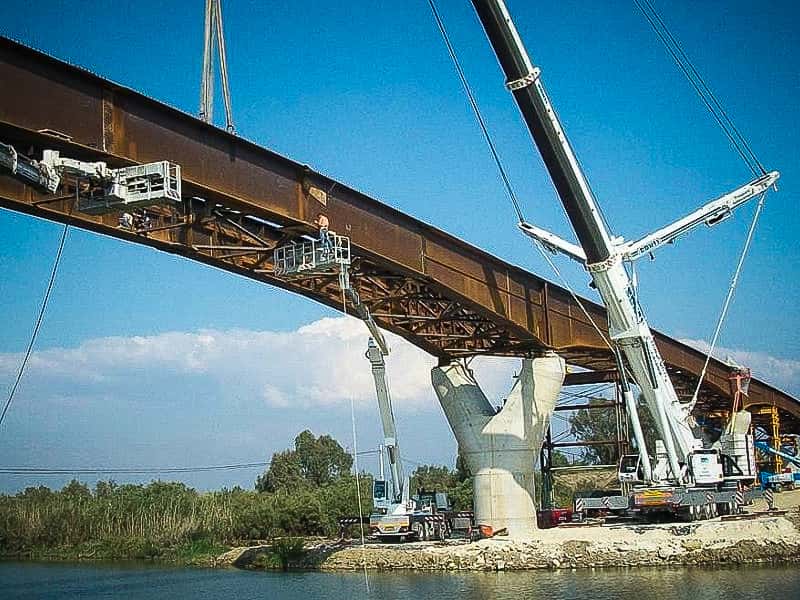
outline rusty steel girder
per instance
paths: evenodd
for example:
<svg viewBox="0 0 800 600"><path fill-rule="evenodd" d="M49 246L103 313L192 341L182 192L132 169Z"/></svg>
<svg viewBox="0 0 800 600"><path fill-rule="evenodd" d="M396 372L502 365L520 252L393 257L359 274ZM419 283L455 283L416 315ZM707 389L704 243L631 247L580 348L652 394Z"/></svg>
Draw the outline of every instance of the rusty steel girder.
<svg viewBox="0 0 800 600"><path fill-rule="evenodd" d="M525 356L553 348L574 365L602 370L615 368L612 354L570 292L293 161L137 93L0 36L0 139L36 159L46 147L81 160L105 160L113 167L164 160L181 165L184 199L181 205L148 210L151 220L147 228L135 231L119 228L117 214L93 216L76 212L75 194L81 194L80 185L66 185L60 196L44 197L10 178L0 176L0 206L165 250L306 296L339 310L346 310L336 278L323 276L287 282L272 275L272 248L294 237L314 233L313 220L320 211L329 218L331 229L350 238L355 259L351 275L353 285L379 325L443 360L474 355ZM656 341L678 390L689 396L703 365L705 355L665 335L655 332ZM712 359L697 409L720 409L729 404L728 367ZM800 402L763 382L752 381L749 403L775 405L786 413L787 423L799 423ZM607 327L605 308L591 301L581 300L592 320L604 331Z"/></svg>

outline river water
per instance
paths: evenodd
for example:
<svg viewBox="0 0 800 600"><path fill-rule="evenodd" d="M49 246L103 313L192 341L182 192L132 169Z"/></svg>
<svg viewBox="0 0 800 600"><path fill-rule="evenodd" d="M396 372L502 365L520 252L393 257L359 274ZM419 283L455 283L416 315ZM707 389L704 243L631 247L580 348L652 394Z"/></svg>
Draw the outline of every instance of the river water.
<svg viewBox="0 0 800 600"><path fill-rule="evenodd" d="M515 573L369 573L369 592L362 573L289 572L285 573L160 567L138 563L86 564L0 562L0 597L4 600L23 599L79 598L149 599L153 598L313 600L319 598L341 598L347 600L373 598L382 600L403 599L513 600L534 599L549 600L583 598L590 600L621 599L644 600L725 600L778 598L784 600L800 599L800 568L793 566L771 567L743 566L733 569L679 568L618 570L542 571Z"/></svg>

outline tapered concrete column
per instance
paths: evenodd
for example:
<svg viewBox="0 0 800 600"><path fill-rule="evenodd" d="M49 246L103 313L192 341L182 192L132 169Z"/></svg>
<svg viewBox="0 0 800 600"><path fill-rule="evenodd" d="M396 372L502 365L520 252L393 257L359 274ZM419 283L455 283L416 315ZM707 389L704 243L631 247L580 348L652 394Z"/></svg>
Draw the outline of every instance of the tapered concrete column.
<svg viewBox="0 0 800 600"><path fill-rule="evenodd" d="M521 370L503 408L497 414L472 375L460 361L432 369L433 386L458 443L460 451L474 477L474 506L476 523L489 525L496 530L507 527L510 536L520 538L532 537L537 529L534 495L534 462L541 447L544 435L565 375L564 361L553 352L541 358L523 360Z"/></svg>

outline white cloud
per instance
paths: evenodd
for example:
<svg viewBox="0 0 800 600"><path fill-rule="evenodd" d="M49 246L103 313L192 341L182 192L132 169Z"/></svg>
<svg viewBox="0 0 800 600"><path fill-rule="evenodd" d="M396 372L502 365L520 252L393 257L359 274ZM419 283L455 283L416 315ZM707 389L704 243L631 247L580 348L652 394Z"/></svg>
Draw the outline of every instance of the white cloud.
<svg viewBox="0 0 800 600"><path fill-rule="evenodd" d="M717 347L712 355L716 358L723 361L731 359L739 365L750 368L753 376L791 394L800 395L800 361L775 357L766 353L746 350ZM711 346L706 340L687 339L681 339L680 341L695 348L706 354Z"/></svg>
<svg viewBox="0 0 800 600"><path fill-rule="evenodd" d="M204 378L226 390L223 395L234 398L256 398L273 407L320 407L349 405L351 398L358 405L374 406L374 386L368 361L364 357L367 333L363 323L352 318L323 318L291 332L241 330L203 330L196 332L169 332L150 336L110 337L87 340L74 348L52 348L35 352L29 362L24 381L34 383L38 389L47 390L53 398L68 393L71 385L79 384L89 394L118 390L121 396L128 390L141 386L144 379L175 380L176 385L187 376ZM399 410L438 408L430 383L430 370L436 360L397 336L387 335L393 350L387 362L393 399ZM22 360L20 354L0 354L0 374L9 380Z"/></svg>
<svg viewBox="0 0 800 600"><path fill-rule="evenodd" d="M115 397L128 403L149 398L155 403L173 398L179 401L187 381L200 381L205 389L216 389L220 398L227 402L262 402L271 407L288 409L348 407L352 398L358 408L375 406L374 384L369 363L364 356L368 334L362 322L350 317L322 318L290 332L243 330L202 330L195 332L167 332L150 336L110 337L86 340L74 348L52 348L34 352L25 374L24 385L39 397L45 397L53 403L67 396ZM440 410L430 383L430 371L437 361L399 336L386 334L392 350L387 360L387 370L393 401L397 411ZM478 358L471 365L490 400L498 404L511 386L518 360ZM21 360L20 354L0 354L0 376L11 379ZM138 400L132 392L146 388L154 393L140 395Z"/></svg>
<svg viewBox="0 0 800 600"><path fill-rule="evenodd" d="M351 317L322 318L289 332L243 330L202 330L195 332L168 332L150 336L110 337L87 340L73 348L50 348L32 354L23 382L24 387L35 388L37 396L46 396L54 403L89 396L131 398L131 392L150 380L176 398L187 378L201 381L204 387L215 386L220 397L245 403L262 402L268 406L281 409L348 408L352 398L358 408L375 407L374 386L368 361L364 357L367 333L363 323ZM436 360L398 336L386 334L393 351L386 361L393 400L397 411L440 410L430 383L430 371ZM729 356L739 363L751 368L756 376L792 393L800 393L800 361L773 357L765 353L719 348L714 354L723 359ZM516 360L478 358L471 363L489 399L497 402L511 386L513 372L519 366ZM15 374L22 356L18 354L0 354L0 375L9 382ZM680 340L702 351L707 351L709 345L701 340Z"/></svg>
<svg viewBox="0 0 800 600"><path fill-rule="evenodd" d="M304 429L331 434L346 446L351 443L350 401L355 402L359 445L372 449L382 437L370 365L365 355L368 334L364 324L352 317L323 318L290 331L206 330L84 340L78 346L41 349L33 353L0 440L0 453L8 464L56 466L105 464L113 466L219 464L254 461L291 446L294 436ZM392 349L387 366L398 428L410 460L452 465L456 445L431 385L430 370L437 361L402 338L387 334ZM470 363L489 398L496 405L507 392L519 360L478 358ZM188 479L194 486L251 485L253 473ZM0 354L0 385L10 385L18 370L22 354ZM0 490L53 482L22 478L0 484ZM369 468L375 461L366 457L365 463Z"/></svg>

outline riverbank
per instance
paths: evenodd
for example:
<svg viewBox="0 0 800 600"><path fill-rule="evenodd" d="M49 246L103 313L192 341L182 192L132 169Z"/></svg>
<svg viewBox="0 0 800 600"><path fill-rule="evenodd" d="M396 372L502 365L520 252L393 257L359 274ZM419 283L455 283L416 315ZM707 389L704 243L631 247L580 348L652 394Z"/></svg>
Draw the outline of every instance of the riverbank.
<svg viewBox="0 0 800 600"><path fill-rule="evenodd" d="M14 558L57 561L95 561L145 559L155 564L221 568L231 567L252 570L281 570L357 571L364 568L375 571L501 571L703 565L716 566L755 563L792 563L800 561L800 513L796 509L783 516L762 516L749 520L728 521L716 520L685 524L568 526L538 531L536 539L522 541L497 538L470 543L465 540L395 544L368 543L363 547L358 541L312 540L303 544L301 538L289 538L271 543L231 548L201 540L169 548L143 548L90 544L74 547L45 549Z"/></svg>
<svg viewBox="0 0 800 600"><path fill-rule="evenodd" d="M610 567L729 565L753 563L791 563L800 561L800 512L795 508L781 516L759 515L752 519L734 520L715 520L681 524L639 524L564 526L538 532L536 539L523 541L498 538L470 543L464 540L395 544L368 543L363 546L356 541L321 543L306 546L304 553L288 560L289 569L317 569L327 571L351 571L365 568L378 571L407 570L436 571L503 571L545 569L572 569ZM217 565L252 569L275 568L274 554L268 545L234 549L217 558Z"/></svg>
<svg viewBox="0 0 800 600"><path fill-rule="evenodd" d="M491 571L682 565L730 565L748 563L790 563L800 561L800 490L775 495L776 504L783 514L764 514L766 507L759 501L749 508L755 518L742 520L713 520L693 523L650 525L633 524L564 526L538 532L535 539L523 541L498 538L471 543L461 540L399 544L368 543L363 548L358 542L294 536L273 536L269 542L231 548L222 535L209 535L220 523L210 521L202 527L184 528L198 519L189 512L183 521L170 514L169 527L160 527L171 535L145 536L140 521L127 518L125 528L114 526L129 535L84 536L90 540L71 542L63 530L42 526L40 531L49 532L49 538L33 538L39 543L15 546L0 545L0 559L64 561L146 560L154 564L207 567L235 567L253 570L297 569L331 571L351 571L365 568L377 571ZM31 513L28 523L44 522L43 513ZM98 521L85 520L87 524L97 527ZM78 530L73 519L71 531ZM0 530L0 538L7 534Z"/></svg>

